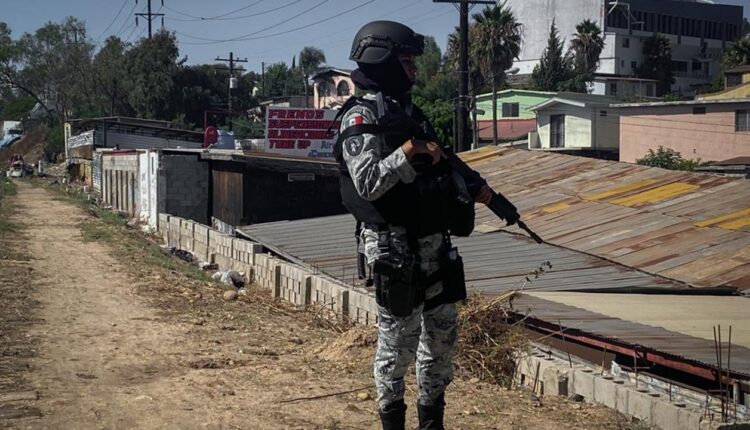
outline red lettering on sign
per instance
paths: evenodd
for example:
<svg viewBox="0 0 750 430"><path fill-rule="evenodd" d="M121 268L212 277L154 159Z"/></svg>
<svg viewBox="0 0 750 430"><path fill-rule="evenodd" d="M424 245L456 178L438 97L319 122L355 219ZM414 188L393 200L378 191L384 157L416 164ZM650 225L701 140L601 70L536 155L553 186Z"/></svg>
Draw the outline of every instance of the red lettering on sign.
<svg viewBox="0 0 750 430"><path fill-rule="evenodd" d="M297 148L300 149L306 149L311 146L311 141L307 140L299 140L297 143Z"/></svg>

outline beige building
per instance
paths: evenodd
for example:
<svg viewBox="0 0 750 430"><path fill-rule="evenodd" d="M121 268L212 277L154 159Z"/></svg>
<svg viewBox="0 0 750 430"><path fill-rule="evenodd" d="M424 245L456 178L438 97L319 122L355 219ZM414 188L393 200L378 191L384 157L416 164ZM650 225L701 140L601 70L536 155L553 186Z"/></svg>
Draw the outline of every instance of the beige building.
<svg viewBox="0 0 750 430"><path fill-rule="evenodd" d="M335 68L326 68L321 70L312 76L313 82L313 87L314 107L317 109L333 109L341 107L346 100L354 94L354 84L350 76L352 70Z"/></svg>
<svg viewBox="0 0 750 430"><path fill-rule="evenodd" d="M606 96L578 93L561 93L529 109L536 113L537 124L536 131L529 133L529 149L535 149L562 152L572 154L602 156L606 154L610 154L609 158L615 158L619 143L619 135L618 114L609 106L616 100Z"/></svg>
<svg viewBox="0 0 750 430"><path fill-rule="evenodd" d="M720 161L742 156L750 156L750 99L701 100L674 102L622 104L612 106L620 111L620 161L633 162L647 154L649 149L656 150L660 146L678 151L686 159L701 159L705 161Z"/></svg>

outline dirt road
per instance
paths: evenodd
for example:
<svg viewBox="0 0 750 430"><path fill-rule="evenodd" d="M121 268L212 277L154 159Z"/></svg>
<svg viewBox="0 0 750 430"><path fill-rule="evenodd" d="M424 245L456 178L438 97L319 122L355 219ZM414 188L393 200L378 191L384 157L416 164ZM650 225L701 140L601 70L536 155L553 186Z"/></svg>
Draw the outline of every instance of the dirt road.
<svg viewBox="0 0 750 430"><path fill-rule="evenodd" d="M21 226L18 234L3 236L0 245L18 253L0 260L0 303L4 310L0 322L0 427L31 429L318 429L378 429L372 389L318 399L287 402L295 398L316 396L370 386L369 358L372 351L369 332L357 337L350 333L334 344L336 334L317 326L309 314L272 301L265 292L249 288L249 295L231 303L221 300L222 288L187 273L179 262L167 262L133 232L119 226L109 226L47 190L18 181L18 195L11 197L15 211L10 218ZM532 400L527 394L481 383L458 380L450 391L447 418L451 428L630 428L627 420L603 408L554 399ZM413 403L414 393L409 391L409 403ZM416 415L414 406L408 414Z"/></svg>

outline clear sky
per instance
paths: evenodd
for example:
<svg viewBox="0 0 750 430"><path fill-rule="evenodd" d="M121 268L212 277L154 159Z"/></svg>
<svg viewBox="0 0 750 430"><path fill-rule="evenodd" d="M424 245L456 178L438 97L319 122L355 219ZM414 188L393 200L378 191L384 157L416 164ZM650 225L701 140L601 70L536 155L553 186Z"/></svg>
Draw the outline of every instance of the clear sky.
<svg viewBox="0 0 750 430"><path fill-rule="evenodd" d="M260 71L261 63L288 62L305 46L315 46L323 49L330 65L346 68L355 68L348 58L352 37L360 26L375 19L388 19L403 22L422 34L434 36L441 48L445 48L448 35L458 23L458 12L452 4L436 4L428 0L169 0L152 0L152 10L165 14L164 27L177 33L181 55L187 56L189 64L210 63L218 56L226 59L231 51L238 57L248 59L245 69ZM32 32L49 21L59 22L67 16L75 16L85 21L91 39L102 41L110 34L132 41L146 34L146 19L139 18L137 28L133 13L146 11L146 0L110 0L0 0L0 20L8 22L15 38L26 32ZM750 0L721 0L716 3L743 5L745 17L750 16ZM153 25L155 29L161 28L161 18L156 18Z"/></svg>

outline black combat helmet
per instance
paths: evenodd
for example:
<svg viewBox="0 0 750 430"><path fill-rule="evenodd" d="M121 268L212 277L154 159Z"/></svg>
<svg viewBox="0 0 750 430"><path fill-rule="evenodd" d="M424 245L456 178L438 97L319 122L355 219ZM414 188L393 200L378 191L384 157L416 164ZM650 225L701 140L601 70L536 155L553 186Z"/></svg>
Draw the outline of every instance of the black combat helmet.
<svg viewBox="0 0 750 430"><path fill-rule="evenodd" d="M407 26L393 21L374 21L365 25L359 30L354 39L349 59L361 64L383 64L389 57L403 53L410 53L416 55L421 55L424 48L424 36L415 32Z"/></svg>
<svg viewBox="0 0 750 430"><path fill-rule="evenodd" d="M398 58L398 54L405 54L421 55L424 48L424 36L416 33L410 28L400 23L389 21L375 21L365 25L359 30L354 39L349 59L357 62L359 68L353 72L351 77L357 87L366 91L376 92L380 91L389 96L400 98L411 90L413 83L404 70Z"/></svg>

